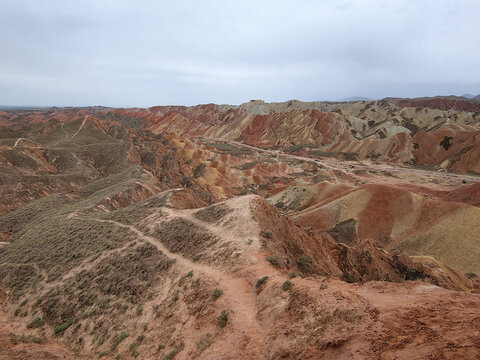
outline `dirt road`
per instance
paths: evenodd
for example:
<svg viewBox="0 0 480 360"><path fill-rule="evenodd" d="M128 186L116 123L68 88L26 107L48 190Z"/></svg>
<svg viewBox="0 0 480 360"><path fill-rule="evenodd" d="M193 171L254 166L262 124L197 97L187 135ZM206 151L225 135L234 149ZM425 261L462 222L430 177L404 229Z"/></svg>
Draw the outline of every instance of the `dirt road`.
<svg viewBox="0 0 480 360"><path fill-rule="evenodd" d="M427 170L411 168L397 167L385 164L361 164L357 162L350 161L330 160L290 154L277 150L264 149L232 140L227 140L212 138L196 138L203 142L216 142L233 144L242 147L251 149L256 151L270 154L274 156L278 156L288 158L309 162L317 162L333 170L349 171L361 169L376 171L383 171L401 174L407 174L426 177L428 176L441 179L457 180L464 180L468 182L476 182L480 181L480 176L473 175L446 173L433 170Z"/></svg>

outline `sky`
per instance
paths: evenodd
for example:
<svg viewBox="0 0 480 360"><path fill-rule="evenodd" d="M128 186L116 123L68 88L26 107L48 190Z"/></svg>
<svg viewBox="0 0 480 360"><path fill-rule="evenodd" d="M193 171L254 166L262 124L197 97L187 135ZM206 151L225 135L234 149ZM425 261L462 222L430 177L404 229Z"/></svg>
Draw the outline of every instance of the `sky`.
<svg viewBox="0 0 480 360"><path fill-rule="evenodd" d="M294 99L306 101L327 100L333 101L352 96L361 96L373 99L387 97L413 97L470 93L475 95L480 93L480 0L337 0L277 0L273 1L183 0L0 0L0 105L67 106L101 105L119 107L147 107L152 105L215 103L237 104L254 99L269 101L283 101Z"/></svg>

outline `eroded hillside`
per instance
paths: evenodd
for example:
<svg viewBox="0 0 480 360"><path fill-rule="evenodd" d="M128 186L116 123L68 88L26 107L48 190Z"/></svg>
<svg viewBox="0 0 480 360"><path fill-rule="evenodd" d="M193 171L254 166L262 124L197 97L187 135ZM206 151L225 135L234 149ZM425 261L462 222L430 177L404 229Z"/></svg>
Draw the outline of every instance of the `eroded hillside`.
<svg viewBox="0 0 480 360"><path fill-rule="evenodd" d="M148 109L95 108L0 112L3 127L0 138L0 258L1 306L0 359L305 359L472 359L480 356L480 248L478 166L478 114L461 110L402 107L406 104L387 100L372 102L338 103L305 103L297 101L268 104L256 100L239 106L213 105L156 107Z"/></svg>

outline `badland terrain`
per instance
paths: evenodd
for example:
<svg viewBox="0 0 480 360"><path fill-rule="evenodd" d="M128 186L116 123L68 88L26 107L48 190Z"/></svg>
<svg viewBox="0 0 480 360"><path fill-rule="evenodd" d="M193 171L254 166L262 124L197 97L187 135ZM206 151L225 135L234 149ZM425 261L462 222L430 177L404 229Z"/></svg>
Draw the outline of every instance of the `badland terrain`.
<svg viewBox="0 0 480 360"><path fill-rule="evenodd" d="M379 101L266 103L258 99L239 105L162 106L126 109L99 107L0 110L0 359L480 359L480 110L479 96L406 99L387 98Z"/></svg>

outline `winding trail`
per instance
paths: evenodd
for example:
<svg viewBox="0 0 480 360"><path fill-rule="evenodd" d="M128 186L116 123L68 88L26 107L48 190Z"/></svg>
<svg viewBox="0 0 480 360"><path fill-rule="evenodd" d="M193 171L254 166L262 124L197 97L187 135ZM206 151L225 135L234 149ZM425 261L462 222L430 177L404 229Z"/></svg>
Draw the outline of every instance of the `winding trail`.
<svg viewBox="0 0 480 360"><path fill-rule="evenodd" d="M145 234L134 226L121 223L111 220L101 220L97 219L96 221L112 223L117 226L126 228L136 234L138 238L148 242L154 246L165 255L171 259L175 260L176 264L184 268L186 272L193 270L196 274L200 274L216 281L224 292L223 299L228 305L229 309L233 311L231 322L233 326L245 335L250 338L253 351L259 359L263 355L262 346L263 340L265 336L256 318L257 313L256 294L251 284L245 279L232 276L207 265L191 261L180 254L171 252L165 245L158 240Z"/></svg>
<svg viewBox="0 0 480 360"><path fill-rule="evenodd" d="M13 148L17 147L20 141L23 140L28 140L25 138L18 138L14 144Z"/></svg>
<svg viewBox="0 0 480 360"><path fill-rule="evenodd" d="M65 140L68 140L69 135L68 132L64 129L64 125L62 122L61 127L62 131L66 134L66 136Z"/></svg>
<svg viewBox="0 0 480 360"><path fill-rule="evenodd" d="M365 165L350 161L337 161L289 154L278 150L274 150L264 149L250 145L245 144L234 140L227 140L215 138L195 138L203 142L215 142L228 143L247 148L260 152L267 153L272 155L304 161L320 163L333 170L339 170L344 171L349 170L347 167L377 171L385 171L402 174L408 174L420 176L429 176L437 178L456 180L464 180L474 182L480 181L480 176L476 175L457 174L447 173L431 170L426 170L420 169L395 167L384 164L379 165L373 164Z"/></svg>
<svg viewBox="0 0 480 360"><path fill-rule="evenodd" d="M80 131L84 126L86 122L88 117L90 116L88 115L86 115L83 120L78 130L72 135L71 139L75 138L75 137Z"/></svg>
<svg viewBox="0 0 480 360"><path fill-rule="evenodd" d="M54 145L55 146L61 142L62 141L68 140L69 135L67 131L64 129L64 125L62 122L60 126L61 128L61 129L65 134L66 135L65 139L61 139L57 141Z"/></svg>

